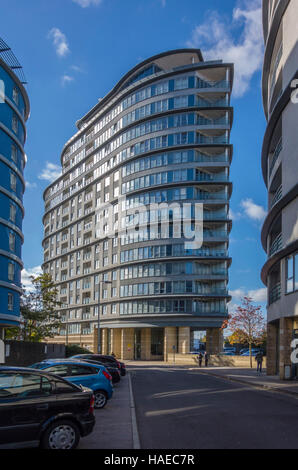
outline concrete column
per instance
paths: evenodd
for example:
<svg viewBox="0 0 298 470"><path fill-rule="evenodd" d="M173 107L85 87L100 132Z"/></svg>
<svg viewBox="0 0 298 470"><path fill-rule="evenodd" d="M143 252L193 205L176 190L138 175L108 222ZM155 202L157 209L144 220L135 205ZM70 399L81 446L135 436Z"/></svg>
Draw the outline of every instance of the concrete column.
<svg viewBox="0 0 298 470"><path fill-rule="evenodd" d="M276 369L277 361L277 335L278 329L276 325L268 323L267 326L267 350L266 363L267 375L275 375L277 372L277 367Z"/></svg>
<svg viewBox="0 0 298 470"><path fill-rule="evenodd" d="M206 350L209 355L220 354L218 353L222 351L222 342L223 334L221 329L219 328L208 328L206 331Z"/></svg>
<svg viewBox="0 0 298 470"><path fill-rule="evenodd" d="M98 328L96 328L98 327L94 328L93 335L92 348L92 352L96 354L98 351Z"/></svg>
<svg viewBox="0 0 298 470"><path fill-rule="evenodd" d="M190 327L179 327L178 334L178 353L182 354L186 354L190 352Z"/></svg>
<svg viewBox="0 0 298 470"><path fill-rule="evenodd" d="M169 359L169 355L172 355L174 351L173 352L173 347L174 345L177 349L177 328L175 327L165 327L164 332L164 360L166 363Z"/></svg>
<svg viewBox="0 0 298 470"><path fill-rule="evenodd" d="M134 358L134 329L132 328L125 328L121 329L121 359L126 360L133 360Z"/></svg>
<svg viewBox="0 0 298 470"><path fill-rule="evenodd" d="M120 358L121 354L121 329L117 328L114 328L113 331L113 344L110 353L114 352L115 356Z"/></svg>
<svg viewBox="0 0 298 470"><path fill-rule="evenodd" d="M151 329L149 328L142 328L141 333L141 360L150 360L151 358Z"/></svg>
<svg viewBox="0 0 298 470"><path fill-rule="evenodd" d="M285 379L285 365L291 365L291 360L290 356L292 351L291 346L293 327L293 321L291 318L287 318L281 317L280 320L280 332L279 330L280 338L280 365L279 369L280 379L283 380Z"/></svg>
<svg viewBox="0 0 298 470"><path fill-rule="evenodd" d="M102 328L101 331L101 350L102 354L107 355L108 353L108 339L107 335L108 329L106 328Z"/></svg>

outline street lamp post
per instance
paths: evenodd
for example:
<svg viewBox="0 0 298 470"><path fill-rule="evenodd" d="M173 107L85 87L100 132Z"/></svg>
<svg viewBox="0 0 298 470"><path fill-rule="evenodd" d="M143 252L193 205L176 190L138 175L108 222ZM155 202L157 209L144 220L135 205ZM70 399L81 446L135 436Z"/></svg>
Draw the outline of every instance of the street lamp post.
<svg viewBox="0 0 298 470"><path fill-rule="evenodd" d="M112 282L110 281L99 281L98 288L98 308L97 327L98 336L97 341L97 353L100 354L101 352L101 346L100 327L100 285L101 283L106 284L112 284Z"/></svg>

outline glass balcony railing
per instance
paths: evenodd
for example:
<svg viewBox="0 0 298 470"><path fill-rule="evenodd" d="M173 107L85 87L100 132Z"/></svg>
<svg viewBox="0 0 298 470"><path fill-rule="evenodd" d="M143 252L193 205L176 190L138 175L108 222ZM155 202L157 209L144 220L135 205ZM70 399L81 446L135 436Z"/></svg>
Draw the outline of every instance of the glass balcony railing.
<svg viewBox="0 0 298 470"><path fill-rule="evenodd" d="M228 144L229 142L229 138L227 135L217 136L207 136L199 134L198 133L197 140L196 144Z"/></svg>
<svg viewBox="0 0 298 470"><path fill-rule="evenodd" d="M282 149L282 140L281 138L275 148L272 159L269 170L269 178L271 175L272 171L280 153L281 153Z"/></svg>
<svg viewBox="0 0 298 470"><path fill-rule="evenodd" d="M224 116L220 118L216 119L209 119L198 116L196 124L199 126L211 126L209 127L222 125L226 126L230 124L229 123L228 117Z"/></svg>
<svg viewBox="0 0 298 470"><path fill-rule="evenodd" d="M279 281L274 287L270 289L269 294L269 305L270 305L275 302L281 298L281 284Z"/></svg>
<svg viewBox="0 0 298 470"><path fill-rule="evenodd" d="M209 192L202 192L198 191L196 198L200 200L227 200L228 198L227 194L222 192L213 192L215 193Z"/></svg>
<svg viewBox="0 0 298 470"><path fill-rule="evenodd" d="M217 82L213 82L207 81L200 79L198 79L197 88L203 89L210 88L225 88L225 89L230 87L230 84L228 80L222 80Z"/></svg>
<svg viewBox="0 0 298 470"><path fill-rule="evenodd" d="M273 256L274 254L282 249L283 245L282 238L282 234L279 234L274 240L272 244L271 245L269 252L269 256Z"/></svg>
<svg viewBox="0 0 298 470"><path fill-rule="evenodd" d="M195 162L205 162L209 163L220 162L229 162L229 156L225 154L217 155L206 155L201 153L197 153Z"/></svg>
<svg viewBox="0 0 298 470"><path fill-rule="evenodd" d="M208 182L219 181L228 182L229 180L229 176L224 173L215 173L215 174L199 172L201 173L197 174L195 180L199 182Z"/></svg>
<svg viewBox="0 0 298 470"><path fill-rule="evenodd" d="M209 230L204 230L203 233L203 237L206 238L221 238L228 237L228 232L224 230L219 231Z"/></svg>
<svg viewBox="0 0 298 470"><path fill-rule="evenodd" d="M210 108L215 107L213 108L221 107L225 107L229 105L229 103L228 98L215 101L216 102L213 102L199 98L196 102L196 106L201 107L205 107Z"/></svg>
<svg viewBox="0 0 298 470"><path fill-rule="evenodd" d="M282 197L282 186L281 184L274 194L273 198L270 205L270 210Z"/></svg>

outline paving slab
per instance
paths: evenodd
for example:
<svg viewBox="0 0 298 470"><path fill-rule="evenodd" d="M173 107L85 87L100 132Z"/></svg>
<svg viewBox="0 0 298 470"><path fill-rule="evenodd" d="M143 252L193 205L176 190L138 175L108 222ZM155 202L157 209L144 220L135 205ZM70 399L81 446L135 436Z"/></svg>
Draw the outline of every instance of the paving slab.
<svg viewBox="0 0 298 470"><path fill-rule="evenodd" d="M133 449L133 431L132 420L131 399L129 381L129 374L126 374L119 383L114 385L114 392L112 398L103 409L95 410L96 423L93 432L88 436L81 438L78 449Z"/></svg>

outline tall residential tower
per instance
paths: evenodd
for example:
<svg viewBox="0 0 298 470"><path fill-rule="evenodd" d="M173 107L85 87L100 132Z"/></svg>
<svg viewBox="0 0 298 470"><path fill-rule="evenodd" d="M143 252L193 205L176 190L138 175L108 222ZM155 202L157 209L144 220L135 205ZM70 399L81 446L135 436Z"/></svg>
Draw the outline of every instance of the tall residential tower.
<svg viewBox="0 0 298 470"><path fill-rule="evenodd" d="M25 80L22 68L9 47L4 41L0 38L0 328L1 332L6 326L15 326L19 324L20 308L21 276L22 265L21 254L21 249L23 241L22 222L24 213L23 200L23 195L25 188L23 173L26 161L24 146L26 138L26 121L29 115L29 102L27 93L24 87Z"/></svg>
<svg viewBox="0 0 298 470"><path fill-rule="evenodd" d="M298 106L297 99L298 73L297 69L298 59L298 0L263 0L263 20L265 44L265 53L263 73L263 98L265 114L268 122L264 138L262 153L262 167L264 180L268 190L268 213L262 229L262 244L269 257L262 270L262 280L268 288L268 327L267 374L279 374L281 378L285 378L286 366L291 366L291 376L298 376L297 367L291 364L291 341L298 338L298 174Z"/></svg>
<svg viewBox="0 0 298 470"><path fill-rule="evenodd" d="M54 341L75 343L96 351L98 315L100 320L102 352L112 352L125 359L166 359L169 352L187 353L191 350L202 331L206 332L208 352L218 352L222 345L221 325L227 316L228 289L228 271L231 261L228 251L231 222L229 218L229 200L233 189L228 175L233 152L229 137L234 115L230 103L233 78L233 65L217 61L205 62L199 49L184 49L161 53L144 61L128 72L109 93L102 99L77 123L78 131L66 144L61 155L62 175L45 190L44 241L44 271L51 274L59 290L63 325ZM170 215L168 234L164 236L162 226L165 205L190 204L189 218L194 225L194 203L203 204L203 245L196 247L187 247L185 231L178 239L175 235L175 208ZM135 221L134 211L139 211L135 229L123 235L123 230L130 229ZM149 212L140 210L150 204L162 205ZM108 235L112 228L115 232L113 238Z"/></svg>

